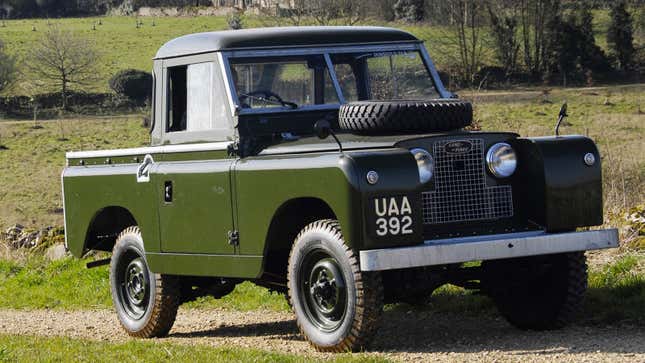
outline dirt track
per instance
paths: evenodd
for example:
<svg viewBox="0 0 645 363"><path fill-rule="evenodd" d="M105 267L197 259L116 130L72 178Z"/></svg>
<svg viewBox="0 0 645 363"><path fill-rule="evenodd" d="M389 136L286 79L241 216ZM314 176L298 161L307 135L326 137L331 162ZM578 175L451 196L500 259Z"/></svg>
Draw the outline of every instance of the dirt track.
<svg viewBox="0 0 645 363"><path fill-rule="evenodd" d="M543 362L562 361L645 362L645 328L625 326L607 327L571 327L560 331L543 333L518 331L499 319L463 317L451 314L396 312L385 312L382 326L369 353L404 361L479 361L498 362L502 361ZM214 310L180 310L177 321L166 341L181 344L200 344L214 346L226 346L249 347L280 352L319 356L326 355L314 352L299 335L291 314L270 312L237 312ZM122 332L113 312L108 310L71 312L40 310L28 311L0 310L0 331L9 334L64 336L110 341L123 341L130 339Z"/></svg>

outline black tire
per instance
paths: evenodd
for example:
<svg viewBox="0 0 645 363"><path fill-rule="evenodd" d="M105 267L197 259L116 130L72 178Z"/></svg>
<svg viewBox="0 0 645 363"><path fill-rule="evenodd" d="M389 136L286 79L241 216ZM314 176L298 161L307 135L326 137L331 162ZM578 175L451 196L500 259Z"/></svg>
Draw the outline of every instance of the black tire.
<svg viewBox="0 0 645 363"><path fill-rule="evenodd" d="M174 323L179 305L180 293L177 277L152 273L149 269L145 257L143 242L140 231L138 227L129 227L118 235L112 254L110 268L110 280L112 299L120 322L125 331L131 336L143 338L162 337L168 334Z"/></svg>
<svg viewBox="0 0 645 363"><path fill-rule="evenodd" d="M471 125L473 114L472 105L466 101L455 99L434 99L429 100L371 101L358 101L341 105L339 113L339 125L341 129L355 133L369 135L392 134L410 134L456 130Z"/></svg>
<svg viewBox="0 0 645 363"><path fill-rule="evenodd" d="M307 340L319 351L336 352L357 351L365 348L378 327L383 307L383 289L379 273L371 273L361 272L356 254L345 244L338 222L334 220L319 220L308 225L298 235L292 248L289 259L288 274L289 297L296 316L296 320L300 330Z"/></svg>
<svg viewBox="0 0 645 363"><path fill-rule="evenodd" d="M495 302L500 312L512 325L525 330L550 330L562 328L572 322L580 311L587 286L587 267L585 255L581 252L570 253L505 260L486 261L481 264L484 272L482 283L485 290Z"/></svg>

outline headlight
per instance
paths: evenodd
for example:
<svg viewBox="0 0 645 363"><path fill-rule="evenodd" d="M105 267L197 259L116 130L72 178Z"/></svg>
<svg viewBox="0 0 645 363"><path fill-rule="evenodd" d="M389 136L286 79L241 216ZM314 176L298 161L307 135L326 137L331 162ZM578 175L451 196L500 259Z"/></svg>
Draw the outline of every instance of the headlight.
<svg viewBox="0 0 645 363"><path fill-rule="evenodd" d="M498 143L491 146L486 155L486 159L489 171L497 177L501 178L508 177L513 174L516 169L517 163L517 157L512 147L506 143Z"/></svg>
<svg viewBox="0 0 645 363"><path fill-rule="evenodd" d="M423 149L419 148L411 149L411 152L414 156L416 160L418 168L419 174L419 179L421 183L426 183L432 178L434 169L434 161L430 153Z"/></svg>

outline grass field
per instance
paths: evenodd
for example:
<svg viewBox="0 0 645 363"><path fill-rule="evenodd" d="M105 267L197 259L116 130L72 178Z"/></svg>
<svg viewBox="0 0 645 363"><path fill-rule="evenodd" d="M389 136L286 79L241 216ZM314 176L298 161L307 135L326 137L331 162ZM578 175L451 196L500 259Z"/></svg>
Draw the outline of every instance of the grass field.
<svg viewBox="0 0 645 363"><path fill-rule="evenodd" d="M134 340L123 343L110 343L78 339L58 337L41 337L4 335L0 334L0 362L155 362L252 362L256 363L271 362L332 362L336 363L355 362L375 363L390 361L383 358L358 354L339 354L330 359L319 359L296 355L282 354L246 348L218 348L196 345L183 345L159 342Z"/></svg>
<svg viewBox="0 0 645 363"><path fill-rule="evenodd" d="M136 27L136 17L112 16L108 17L69 18L61 19L33 19L7 20L4 27L0 27L0 40L6 43L8 52L20 58L19 68L23 62L25 53L52 24L83 36L94 42L101 53L97 80L84 90L88 91L108 91L107 80L119 70L133 68L148 71L152 68L152 59L160 46L173 38L190 33L228 29L226 17L219 16L171 17L154 18L150 17L138 18L144 23L140 28ZM413 25L393 22L389 23L366 19L362 24L390 26L400 28L409 31L424 41L439 69L443 69L455 63L458 50L443 40L449 34L445 28L420 23ZM597 42L601 47L606 48L605 35L609 20L607 11L595 11L594 28ZM245 28L267 26L267 21L256 17L245 17ZM486 45L483 55L484 63L490 65L496 65L491 46ZM25 94L18 84L4 94ZM485 44L490 44L488 32L483 30ZM636 43L641 45L644 40L637 36ZM93 24L98 24L100 19L101 25L96 25L96 30L92 30Z"/></svg>

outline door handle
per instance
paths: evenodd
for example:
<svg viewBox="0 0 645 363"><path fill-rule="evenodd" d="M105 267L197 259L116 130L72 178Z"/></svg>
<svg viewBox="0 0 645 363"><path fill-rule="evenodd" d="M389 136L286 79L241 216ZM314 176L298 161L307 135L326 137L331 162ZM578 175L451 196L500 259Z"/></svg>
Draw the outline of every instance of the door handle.
<svg viewBox="0 0 645 363"><path fill-rule="evenodd" d="M168 203L172 202L173 194L173 188L172 181L165 181L164 186L164 201Z"/></svg>
<svg viewBox="0 0 645 363"><path fill-rule="evenodd" d="M151 155L147 154L144 158L143 162L138 166L137 173L137 182L140 183L147 182L151 181L149 176L150 170L154 161Z"/></svg>

